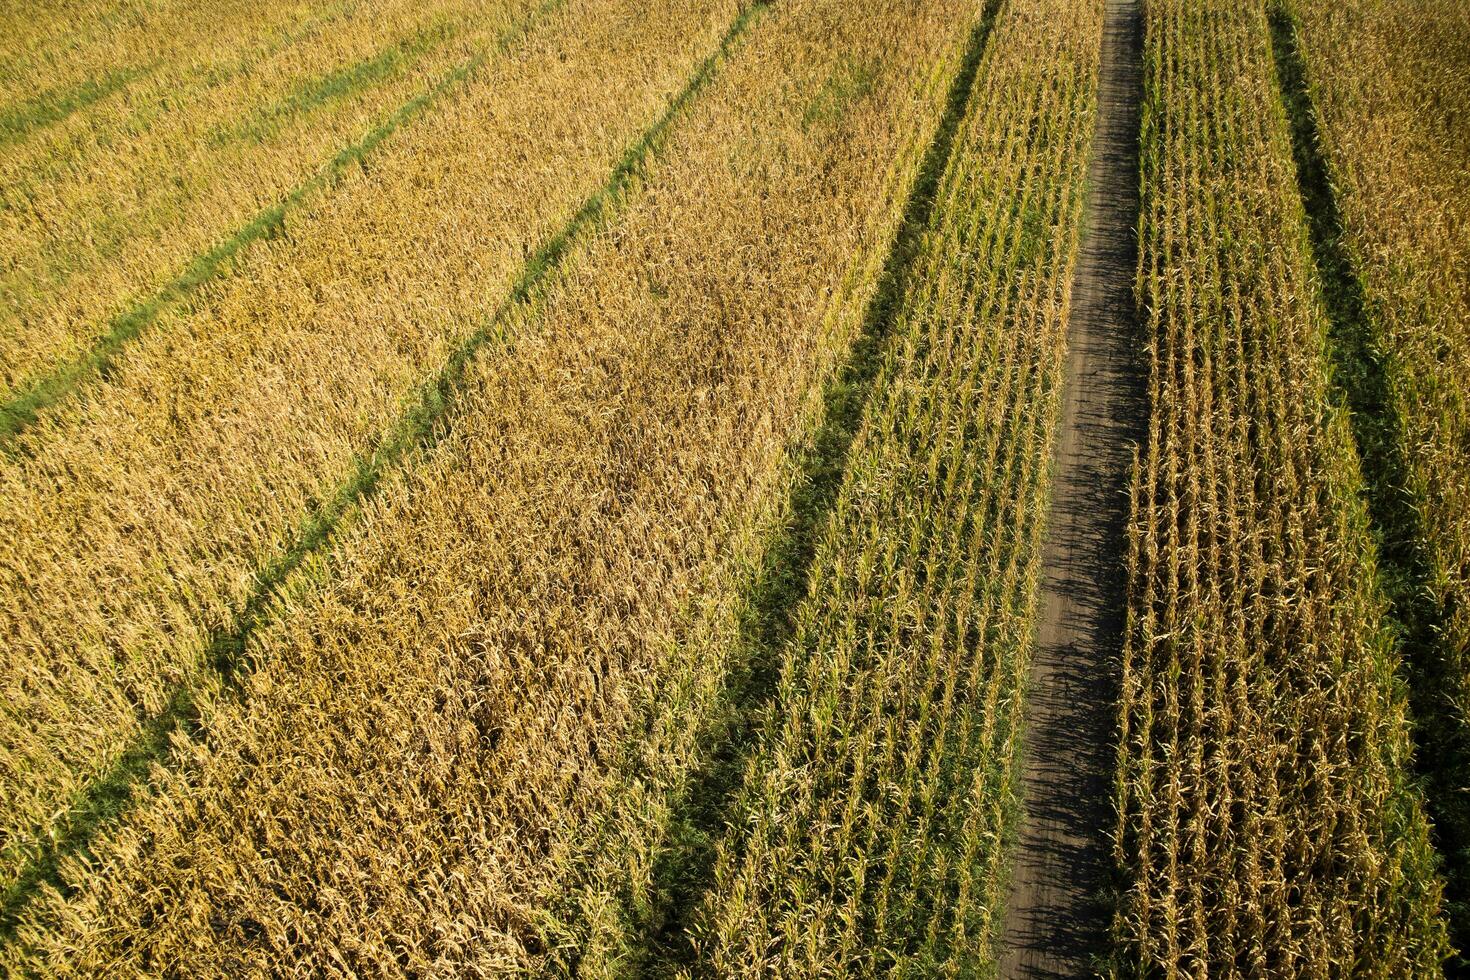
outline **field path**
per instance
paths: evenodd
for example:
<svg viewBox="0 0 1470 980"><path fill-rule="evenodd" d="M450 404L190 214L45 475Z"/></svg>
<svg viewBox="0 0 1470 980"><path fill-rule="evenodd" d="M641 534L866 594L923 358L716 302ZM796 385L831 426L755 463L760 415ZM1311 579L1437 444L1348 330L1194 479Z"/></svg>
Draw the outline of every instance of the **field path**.
<svg viewBox="0 0 1470 980"><path fill-rule="evenodd" d="M1124 566L1127 489L1134 445L1142 440L1146 408L1133 283L1135 278L1142 37L1138 0L1107 0L1101 53L1097 126L1089 169L1084 234L1070 300L1067 362L1050 509L1043 548L1043 604L1030 676L1021 790L1024 802L1014 857L999 973L1003 978L1091 976L1103 952L1109 912L1100 895L1110 876L1106 834L1112 823L1111 774L1115 761L1116 674L1124 620Z"/></svg>

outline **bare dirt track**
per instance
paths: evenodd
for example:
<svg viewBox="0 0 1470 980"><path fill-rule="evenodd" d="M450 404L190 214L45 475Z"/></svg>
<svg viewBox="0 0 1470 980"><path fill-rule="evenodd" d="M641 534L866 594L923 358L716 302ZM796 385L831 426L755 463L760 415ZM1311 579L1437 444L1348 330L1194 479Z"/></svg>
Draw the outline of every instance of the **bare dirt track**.
<svg viewBox="0 0 1470 980"><path fill-rule="evenodd" d="M1136 265L1142 29L1138 0L1107 0L1100 63L1098 117L1089 169L1084 234L1070 298L1066 371L1051 500L1043 551L1043 603L1030 675L1022 783L1023 807L1015 849L998 975L1007 978L1095 976L1110 914L1102 895L1110 877L1106 835L1112 820L1110 774L1114 764L1116 680L1124 619L1124 565L1128 486L1134 447L1142 440L1146 411L1140 337L1133 286Z"/></svg>

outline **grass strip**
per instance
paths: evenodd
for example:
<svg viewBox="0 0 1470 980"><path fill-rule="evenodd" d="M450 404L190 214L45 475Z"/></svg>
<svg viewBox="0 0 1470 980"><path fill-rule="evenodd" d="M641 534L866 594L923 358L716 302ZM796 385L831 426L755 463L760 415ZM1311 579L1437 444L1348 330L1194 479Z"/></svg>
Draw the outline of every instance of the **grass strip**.
<svg viewBox="0 0 1470 980"><path fill-rule="evenodd" d="M286 121L312 112L332 102L346 98L385 80L401 67L412 65L429 52L450 42L460 34L460 22L447 21L423 29L408 37L394 40L372 55L301 83L282 100L259 110L252 118L240 125L221 129L213 138L218 145L237 139L261 142L274 134Z"/></svg>
<svg viewBox="0 0 1470 980"><path fill-rule="evenodd" d="M156 63L139 67L110 72L100 78L88 79L68 90L43 92L0 114L0 147L19 141L35 131L61 122L74 113L97 103L121 90L156 67Z"/></svg>

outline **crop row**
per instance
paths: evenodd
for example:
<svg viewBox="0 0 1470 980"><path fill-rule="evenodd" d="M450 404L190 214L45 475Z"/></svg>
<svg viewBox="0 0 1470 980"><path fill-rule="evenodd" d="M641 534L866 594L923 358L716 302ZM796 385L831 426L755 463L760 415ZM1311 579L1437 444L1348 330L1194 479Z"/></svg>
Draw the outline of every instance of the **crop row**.
<svg viewBox="0 0 1470 980"><path fill-rule="evenodd" d="M717 39L731 5L723 0L672 0L655 15L635 19L618 0L584 0L552 16L515 57L496 61L413 128L372 168L358 171L272 240L241 258L234 275L202 289L193 302L135 343L105 386L48 414L17 443L27 451L0 459L0 584L4 712L0 780L8 801L0 831L7 884L37 854L89 783L98 779L235 640L263 594L369 479L375 452L392 454L406 412L422 397L424 381L494 317L538 243L554 236L601 183Z"/></svg>
<svg viewBox="0 0 1470 980"><path fill-rule="evenodd" d="M316 17L287 42L227 71L217 68L255 37L224 25L191 48L188 57L158 67L113 97L0 151L0 290L7 298L0 315L0 344L8 350L0 369L0 399L24 396L36 382L87 355L102 338L150 314L149 304L178 280L204 278L222 263L209 257L273 230L260 225L258 216L333 177L335 156L381 126L391 126L397 112L512 29L535 16L542 5L531 0L448 0L430 7L394 0L354 16Z"/></svg>
<svg viewBox="0 0 1470 980"><path fill-rule="evenodd" d="M1040 545L1062 381L1066 300L1078 237L1087 157L1093 129L1102 3L1013 0L1002 7L917 260L831 522L820 540L794 637L784 652L779 688L720 851L715 883L699 916L700 952L711 973L724 976L978 975L994 968L1016 797L1025 682L1038 607Z"/></svg>
<svg viewBox="0 0 1470 980"><path fill-rule="evenodd" d="M418 465L386 478L355 521L283 591L275 612L250 638L240 697L200 698L200 733L155 774L157 793L65 873L74 894L33 905L6 963L122 973L171 967L183 973L448 971L473 975L555 959L614 969L629 937L615 918L580 918L578 947L545 914L593 874L636 881L647 849L588 847L587 829L607 820L621 747L634 739L640 698L667 670L720 670L722 636L738 574L779 516L788 448L810 422L823 384L857 333L975 10L959 0L874 3L860 19L841 0L800 0L742 14L748 32L679 121L614 222L578 247L540 297L505 314L504 343L467 363L463 393ZM591 2L559 22L575 39L561 36L533 66L547 97L511 83L498 90L519 134L555 140L573 119L527 120L528 113L583 108L600 123L654 61L675 63L708 12L620 18ZM461 110L428 144L450 187L472 186L506 170L477 159L473 179L451 164L456 146L519 145L512 136L474 132L477 116ZM465 227L478 205L419 199L412 215L453 222L430 241L443 253L488 242ZM426 268L437 294L385 286L373 295L424 318L468 283ZM300 253L300 263L347 262L372 236ZM326 400L282 419L278 442L329 411ZM255 479L212 481L226 500L254 490ZM577 154L536 155L549 179ZM234 279L258 283L296 268L284 265ZM537 194L502 199L487 222ZM320 348L299 363L341 366Z"/></svg>
<svg viewBox="0 0 1470 980"><path fill-rule="evenodd" d="M1436 870L1420 798L1411 778L1411 741L1393 641L1387 628L1351 430L1331 388L1326 320L1314 279L1306 222L1293 171L1287 118L1277 95L1265 6L1194 0L1148 0L1145 65L1139 294L1151 345L1150 434L1135 481L1118 787L1117 857L1129 884L1116 924L1117 973L1133 975L1430 975L1447 953Z"/></svg>
<svg viewBox="0 0 1470 980"><path fill-rule="evenodd" d="M1284 25L1281 54L1295 55L1310 93L1303 144L1309 206L1316 207L1319 264L1324 264L1345 399L1352 408L1395 613L1402 626L1422 770L1426 772L1437 843L1445 857L1460 947L1470 943L1470 649L1470 405L1465 386L1470 373L1470 140L1470 9L1460 3L1353 0L1339 4L1273 4Z"/></svg>

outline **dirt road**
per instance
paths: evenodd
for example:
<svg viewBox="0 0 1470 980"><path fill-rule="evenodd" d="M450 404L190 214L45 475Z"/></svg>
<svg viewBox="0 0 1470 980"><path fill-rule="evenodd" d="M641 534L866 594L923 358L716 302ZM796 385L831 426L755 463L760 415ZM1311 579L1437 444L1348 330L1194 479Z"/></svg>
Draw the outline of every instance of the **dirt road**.
<svg viewBox="0 0 1470 980"><path fill-rule="evenodd" d="M1108 832L1112 829L1111 774L1114 765L1116 680L1123 623L1126 495L1134 445L1141 440L1146 414L1141 344L1133 291L1137 246L1141 17L1137 0L1107 0L1101 56L1098 118L1090 165L1083 241L1071 293L1066 374L1051 503L1043 553L1043 608L1031 671L1022 783L1025 807L1018 834L999 971L1004 978L1093 976L1097 957L1103 954L1110 910L1100 899L1109 877Z"/></svg>

